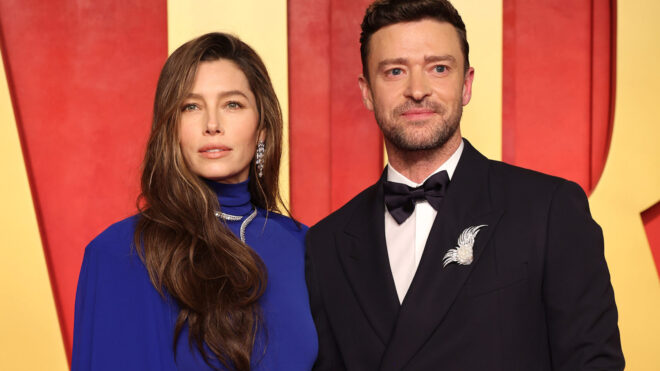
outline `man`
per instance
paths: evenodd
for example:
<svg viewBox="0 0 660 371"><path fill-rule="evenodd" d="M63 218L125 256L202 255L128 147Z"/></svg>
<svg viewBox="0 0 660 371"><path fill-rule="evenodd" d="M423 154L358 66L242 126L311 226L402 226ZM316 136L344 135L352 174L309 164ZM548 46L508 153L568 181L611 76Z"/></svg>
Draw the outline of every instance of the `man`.
<svg viewBox="0 0 660 371"><path fill-rule="evenodd" d="M584 192L575 183L486 159L460 135L461 108L470 101L474 70L469 64L465 25L451 4L447 0L382 0L370 5L363 20L361 40L363 74L358 78L365 106L373 112L385 138L389 163L379 181L309 230L307 237L307 279L312 310L319 336L319 357L315 368L322 370L618 370L624 367L617 324L617 312L603 251L602 231L591 218Z"/></svg>

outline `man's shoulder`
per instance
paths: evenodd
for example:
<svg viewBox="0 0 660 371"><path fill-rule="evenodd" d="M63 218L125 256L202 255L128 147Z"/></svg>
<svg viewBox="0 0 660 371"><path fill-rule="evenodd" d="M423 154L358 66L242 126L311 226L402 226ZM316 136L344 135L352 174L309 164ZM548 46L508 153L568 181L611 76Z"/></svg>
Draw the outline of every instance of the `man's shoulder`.
<svg viewBox="0 0 660 371"><path fill-rule="evenodd" d="M530 169L514 165L499 161L489 159L490 168L494 176L506 182L510 182L528 184L532 184L542 186L547 186L551 187L556 186L560 183L566 181L565 179L555 176Z"/></svg>
<svg viewBox="0 0 660 371"><path fill-rule="evenodd" d="M310 233L327 232L333 232L342 229L349 222L357 210L364 210L366 206L372 206L372 203L376 201L375 195L378 184L378 182L363 190L349 201L341 207L327 216L310 228Z"/></svg>
<svg viewBox="0 0 660 371"><path fill-rule="evenodd" d="M535 188L537 192L541 192L554 189L568 181L559 177L500 161L489 159L481 153L464 138L465 146L463 154L458 166L463 165L463 173L474 171L480 172L485 170L488 174L488 181L493 185L503 187L511 190ZM467 162L462 164L464 156Z"/></svg>
<svg viewBox="0 0 660 371"><path fill-rule="evenodd" d="M494 160L489 160L490 178L496 189L516 199L529 201L533 199L550 201L560 194L568 193L576 196L580 198L586 198L586 194L580 185L572 181L556 176Z"/></svg>

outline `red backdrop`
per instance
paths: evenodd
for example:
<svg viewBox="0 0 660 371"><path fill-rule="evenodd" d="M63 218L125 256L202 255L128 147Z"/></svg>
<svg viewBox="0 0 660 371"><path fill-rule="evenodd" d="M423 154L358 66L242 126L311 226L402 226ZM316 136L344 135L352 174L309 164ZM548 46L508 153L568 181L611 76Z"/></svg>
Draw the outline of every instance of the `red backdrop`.
<svg viewBox="0 0 660 371"><path fill-rule="evenodd" d="M294 215L305 223L311 225L342 205L363 189L377 180L383 167L381 135L371 113L362 106L356 77L361 69L359 46L360 24L364 11L371 0L325 0L315 1L289 0L288 16L289 28L289 74L291 166L291 204Z"/></svg>
<svg viewBox="0 0 660 371"><path fill-rule="evenodd" d="M0 32L3 56L41 235L67 353L71 351L75 292L84 246L109 223L134 213L138 191L139 169L149 128L157 75L167 55L167 17L165 0L153 0L136 2L118 1L90 1L83 4L65 0L1 0L0 5Z"/></svg>

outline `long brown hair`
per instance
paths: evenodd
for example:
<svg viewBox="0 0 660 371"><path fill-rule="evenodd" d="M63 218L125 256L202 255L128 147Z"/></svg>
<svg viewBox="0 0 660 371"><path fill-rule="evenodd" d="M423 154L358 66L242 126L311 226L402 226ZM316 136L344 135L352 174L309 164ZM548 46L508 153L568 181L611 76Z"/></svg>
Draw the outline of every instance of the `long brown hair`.
<svg viewBox="0 0 660 371"><path fill-rule="evenodd" d="M183 327L187 324L189 328L189 341L195 345L210 366L210 359L204 347L204 343L225 367L238 370L249 370L251 355L257 332L261 325L261 313L258 301L265 289L267 279L265 266L257 254L234 235L214 214L220 206L215 192L186 165L179 146L178 128L183 100L191 89L199 62L225 59L234 62L244 73L255 96L259 114L258 130L266 132L265 162L262 179L257 176L255 160L251 162L248 186L253 204L268 211L278 211L278 204L281 200L278 183L282 135L282 117L281 110L265 66L254 50L234 36L220 33L209 33L185 43L168 58L161 72L156 91L151 132L144 159L138 208L141 215L134 234L134 242L155 287L162 295L166 291L180 307L176 323L173 344L174 350Z"/></svg>

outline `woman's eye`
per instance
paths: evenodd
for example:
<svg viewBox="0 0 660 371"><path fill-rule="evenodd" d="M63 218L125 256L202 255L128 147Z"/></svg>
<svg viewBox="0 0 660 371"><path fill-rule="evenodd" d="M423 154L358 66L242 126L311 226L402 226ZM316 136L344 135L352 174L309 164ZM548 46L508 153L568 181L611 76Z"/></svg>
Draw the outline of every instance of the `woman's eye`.
<svg viewBox="0 0 660 371"><path fill-rule="evenodd" d="M227 103L227 107L231 109L237 109L242 107L242 105L240 103L233 101Z"/></svg>
<svg viewBox="0 0 660 371"><path fill-rule="evenodd" d="M439 66L435 66L435 72L440 73L444 73L446 71L447 67L443 65L437 65Z"/></svg>
<svg viewBox="0 0 660 371"><path fill-rule="evenodd" d="M187 111L193 111L199 108L198 107L196 104L186 104L182 107L182 111L186 112Z"/></svg>

